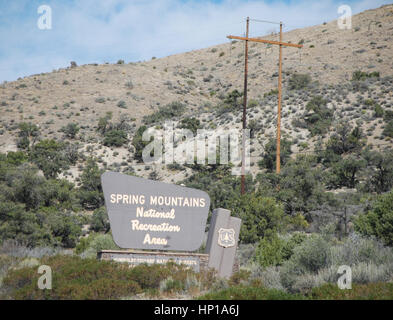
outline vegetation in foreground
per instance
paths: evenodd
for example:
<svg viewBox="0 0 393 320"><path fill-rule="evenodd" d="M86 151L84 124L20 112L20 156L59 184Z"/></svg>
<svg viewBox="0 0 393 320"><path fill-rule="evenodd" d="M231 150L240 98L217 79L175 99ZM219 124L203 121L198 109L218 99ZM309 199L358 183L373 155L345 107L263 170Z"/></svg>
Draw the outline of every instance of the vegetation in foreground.
<svg viewBox="0 0 393 320"><path fill-rule="evenodd" d="M61 254L39 259L29 258L21 260L16 264L3 280L0 299L33 300L54 300L73 299L77 300L94 299L104 300L111 299L134 299L181 298L211 300L285 300L364 299L393 299L393 283L378 282L365 284L354 283L351 290L340 290L336 284L326 283L302 293L289 292L282 289L268 288L261 279L253 278L250 272L243 270L233 275L229 280L217 279L211 271L196 273L185 267L170 263L166 265L141 265L131 268L125 264L108 261L99 261L95 259ZM37 266L42 264L51 265L53 274L52 290L38 290L37 282L40 275L37 272ZM4 256L0 256L2 264L5 265Z"/></svg>

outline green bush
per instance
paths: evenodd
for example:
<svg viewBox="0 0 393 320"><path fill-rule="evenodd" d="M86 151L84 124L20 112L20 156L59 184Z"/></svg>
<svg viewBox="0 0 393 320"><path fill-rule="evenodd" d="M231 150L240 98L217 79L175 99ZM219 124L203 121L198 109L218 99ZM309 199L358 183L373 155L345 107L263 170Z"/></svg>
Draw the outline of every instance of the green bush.
<svg viewBox="0 0 393 320"><path fill-rule="evenodd" d="M272 173L262 174L258 174L256 179L259 183L259 187L258 192L263 195L273 197L278 201L284 204L284 208L286 213L294 217L301 214L310 220L310 212L318 208L329 199L329 195L325 191L323 183L324 179L324 173L317 165L315 157L303 155L299 155L294 159L289 161L282 169L280 174Z"/></svg>
<svg viewBox="0 0 393 320"><path fill-rule="evenodd" d="M250 286L240 285L238 286L233 286L226 289L208 293L198 298L202 300L302 300L306 299L303 296L299 295L290 294L280 290L272 289L268 289L264 287L258 286Z"/></svg>
<svg viewBox="0 0 393 320"><path fill-rule="evenodd" d="M340 155L352 152L360 151L365 144L364 139L364 135L361 128L358 126L352 129L351 125L347 123L340 123L337 127L335 132L330 138L327 144L326 149L328 151L332 150L335 154Z"/></svg>
<svg viewBox="0 0 393 320"><path fill-rule="evenodd" d="M385 127L383 131L383 135L388 137L393 138L393 120L392 120L388 122Z"/></svg>
<svg viewBox="0 0 393 320"><path fill-rule="evenodd" d="M94 158L89 158L86 163L81 176L81 186L78 195L80 202L82 206L88 209L96 209L100 207L104 204L104 200L101 183L101 175L104 171L100 170Z"/></svg>
<svg viewBox="0 0 393 320"><path fill-rule="evenodd" d="M184 113L186 109L185 105L179 102L173 102L171 103L166 105L159 108L159 110L150 115L145 116L144 115L143 120L145 124L158 123L166 120L170 120L174 118L179 116Z"/></svg>
<svg viewBox="0 0 393 320"><path fill-rule="evenodd" d="M384 113L384 119L387 123L388 122L393 120L393 111L389 110L386 110Z"/></svg>
<svg viewBox="0 0 393 320"><path fill-rule="evenodd" d="M112 118L112 112L107 112L105 116L104 117L100 117L99 120L97 128L97 131L101 133L101 134L105 134L111 127L111 125L110 121Z"/></svg>
<svg viewBox="0 0 393 320"><path fill-rule="evenodd" d="M270 237L266 237L259 242L256 251L256 260L260 266L264 267L281 265L285 261L291 258L293 254L295 248L301 244L305 240L307 236L303 233L296 232L289 236L285 237L280 236L276 234Z"/></svg>
<svg viewBox="0 0 393 320"><path fill-rule="evenodd" d="M365 235L370 236L372 235L383 241L385 245L393 246L393 191L390 192L382 195L377 198L377 199L373 204L371 210L366 213L359 216L355 221L355 230Z"/></svg>
<svg viewBox="0 0 393 320"><path fill-rule="evenodd" d="M217 107L217 111L216 111L218 116L225 114L223 113L233 112L237 111L240 112L243 101L241 98L243 95L243 93L238 91L239 90L233 90L233 91L229 93L225 98L224 96L223 102Z"/></svg>
<svg viewBox="0 0 393 320"><path fill-rule="evenodd" d="M38 138L40 135L40 131L37 125L30 123L23 122L19 124L19 138L20 138L17 143L18 144L18 148L23 149L29 149L30 145L35 143Z"/></svg>
<svg viewBox="0 0 393 320"><path fill-rule="evenodd" d="M374 109L375 113L375 116L380 118L384 116L384 111L382 107L378 104L376 104Z"/></svg>
<svg viewBox="0 0 393 320"><path fill-rule="evenodd" d="M194 135L196 135L198 129L201 129L200 120L195 118L185 118L183 119L182 119L179 125L179 128L191 130Z"/></svg>
<svg viewBox="0 0 393 320"><path fill-rule="evenodd" d="M359 173L362 169L366 167L366 162L364 159L353 156L349 157L335 163L332 167L332 174L328 185L334 188L339 188L344 186L350 188L355 188L358 183L358 177Z"/></svg>
<svg viewBox="0 0 393 320"><path fill-rule="evenodd" d="M38 168L42 170L46 178L56 178L58 173L60 173L62 169L67 169L69 164L65 155L64 150L65 145L52 139L51 140L45 139L34 145L30 153L30 157L32 162L36 164Z"/></svg>
<svg viewBox="0 0 393 320"><path fill-rule="evenodd" d="M45 299L56 300L71 299L75 300L96 299L117 299L121 297L133 295L141 291L137 283L129 279L129 270L126 265L117 264L113 262L101 261L94 259L83 259L73 256L56 256L42 259L40 263L51 266L52 272L55 276L53 277L52 290L40 290L37 286L37 282L40 275L36 272L36 268L25 268L18 270L11 271L4 280L4 284L10 298L20 300L40 300Z"/></svg>
<svg viewBox="0 0 393 320"><path fill-rule="evenodd" d="M285 245L285 241L276 235L270 237L266 237L260 241L256 250L256 259L259 264L264 267L271 266L281 265L283 261L283 249Z"/></svg>
<svg viewBox="0 0 393 320"><path fill-rule="evenodd" d="M293 254L290 259L283 264L280 276L282 284L288 289L292 290L299 276L306 274L317 274L319 270L329 266L329 262L328 258L330 248L328 242L320 235L314 235L314 236L303 241L301 245L295 248Z"/></svg>
<svg viewBox="0 0 393 320"><path fill-rule="evenodd" d="M240 241L243 243L254 243L258 241L263 237L270 236L277 232L284 231L289 221L289 217L284 215L284 211L281 204L280 204L273 198L264 197L253 194L245 194L233 203L232 210L234 214L242 219L242 222L240 236Z"/></svg>
<svg viewBox="0 0 393 320"><path fill-rule="evenodd" d="M131 268L126 264L109 261L100 261L95 258L89 259L83 259L77 256L58 255L41 259L40 264L51 265L53 277L52 290L41 290L36 286L39 276L36 267L28 267L10 271L4 279L4 290L7 298L22 300L39 300L43 299L56 300L70 299L75 300L85 300L118 299L124 297L129 297L142 292L149 292L160 289L160 283L170 277L174 280L169 291L184 291L186 281L193 275L205 285L207 280L212 281L201 274L197 274L183 266L172 263L165 265L141 265Z"/></svg>
<svg viewBox="0 0 393 320"><path fill-rule="evenodd" d="M374 78L372 77L378 78L380 77L380 73L378 72L370 72L372 73L363 72L359 70L358 70L354 72L353 71L352 77L352 81L360 81L364 80L368 78Z"/></svg>
<svg viewBox="0 0 393 320"><path fill-rule="evenodd" d="M106 146L111 146L120 147L124 145L128 140L127 133L123 130L122 130L113 129L106 132L104 137L103 144Z"/></svg>
<svg viewBox="0 0 393 320"><path fill-rule="evenodd" d="M328 101L319 96L314 96L306 105L306 113L304 116L305 120L312 135L322 134L326 133L330 126L333 119L334 112L326 106Z"/></svg>
<svg viewBox="0 0 393 320"><path fill-rule="evenodd" d="M134 136L132 142L133 147L134 145L135 150L134 157L138 162L142 162L142 153L144 149L147 145L153 141L152 139L149 141L143 141L142 136L143 138L143 134L147 129L147 127L146 126L142 126L140 127L139 127Z"/></svg>
<svg viewBox="0 0 393 320"><path fill-rule="evenodd" d="M77 248L76 253L81 251L81 256L85 258L97 258L97 253L103 250L115 250L120 249L114 242L111 234L90 234L88 238ZM83 251L81 250L86 249Z"/></svg>
<svg viewBox="0 0 393 320"><path fill-rule="evenodd" d="M79 124L74 123L70 123L65 126L62 127L61 130L65 135L65 136L69 138L74 139L77 134L78 133L80 129L78 125Z"/></svg>
<svg viewBox="0 0 393 320"><path fill-rule="evenodd" d="M105 207L102 207L95 210L92 216L91 227L92 230L96 232L103 232L107 233L110 229L110 225L108 215Z"/></svg>
<svg viewBox="0 0 393 320"><path fill-rule="evenodd" d="M368 170L367 174L368 178L365 184L367 192L375 192L380 193L387 192L391 190L393 186L393 150L386 150L381 152L373 151L369 153L365 153L364 158L368 159Z"/></svg>
<svg viewBox="0 0 393 320"><path fill-rule="evenodd" d="M296 90L303 89L307 88L309 84L311 81L311 76L308 74L299 74L295 73L294 75L293 73L289 80L289 89L292 90Z"/></svg>
<svg viewBox="0 0 393 320"><path fill-rule="evenodd" d="M259 168L265 168L273 172L276 168L276 155L277 144L275 139L270 139L268 143L265 145L264 149L263 158L258 162ZM290 158L292 142L285 138L281 140L280 149L280 160L281 166L284 166Z"/></svg>
<svg viewBox="0 0 393 320"><path fill-rule="evenodd" d="M393 283L371 283L369 284L353 284L351 290L342 290L335 284L326 284L320 287L313 289L310 295L310 298L316 300L393 300Z"/></svg>

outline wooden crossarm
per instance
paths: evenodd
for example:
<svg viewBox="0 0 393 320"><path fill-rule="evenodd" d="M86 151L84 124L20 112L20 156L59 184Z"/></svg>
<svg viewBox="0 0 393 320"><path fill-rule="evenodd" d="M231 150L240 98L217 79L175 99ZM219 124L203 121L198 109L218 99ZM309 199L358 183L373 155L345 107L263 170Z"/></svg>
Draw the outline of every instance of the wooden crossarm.
<svg viewBox="0 0 393 320"><path fill-rule="evenodd" d="M254 42L258 42L272 44L278 45L289 46L293 47L302 48L303 46L303 45L288 43L277 41L266 40L255 38L251 38L228 35L227 38L232 39L242 40Z"/></svg>

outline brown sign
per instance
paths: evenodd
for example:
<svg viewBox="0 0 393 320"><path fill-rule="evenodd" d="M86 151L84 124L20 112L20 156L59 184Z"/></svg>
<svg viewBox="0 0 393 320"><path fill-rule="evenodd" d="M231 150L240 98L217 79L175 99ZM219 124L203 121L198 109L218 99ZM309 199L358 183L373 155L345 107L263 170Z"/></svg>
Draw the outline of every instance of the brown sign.
<svg viewBox="0 0 393 320"><path fill-rule="evenodd" d="M167 250L184 251L193 251L198 250L202 243L210 204L210 198L206 192L171 184L149 180L114 172L105 172L101 178L105 200L114 240L117 245L122 248Z"/></svg>

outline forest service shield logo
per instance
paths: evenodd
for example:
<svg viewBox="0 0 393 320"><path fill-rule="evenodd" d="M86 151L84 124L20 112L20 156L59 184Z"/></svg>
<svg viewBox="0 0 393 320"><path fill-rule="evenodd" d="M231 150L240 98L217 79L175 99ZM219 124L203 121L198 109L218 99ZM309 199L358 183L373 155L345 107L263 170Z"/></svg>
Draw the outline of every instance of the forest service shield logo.
<svg viewBox="0 0 393 320"><path fill-rule="evenodd" d="M225 248L231 247L235 246L235 230L233 229L228 229L220 228L218 232L219 233L218 242L219 245Z"/></svg>

